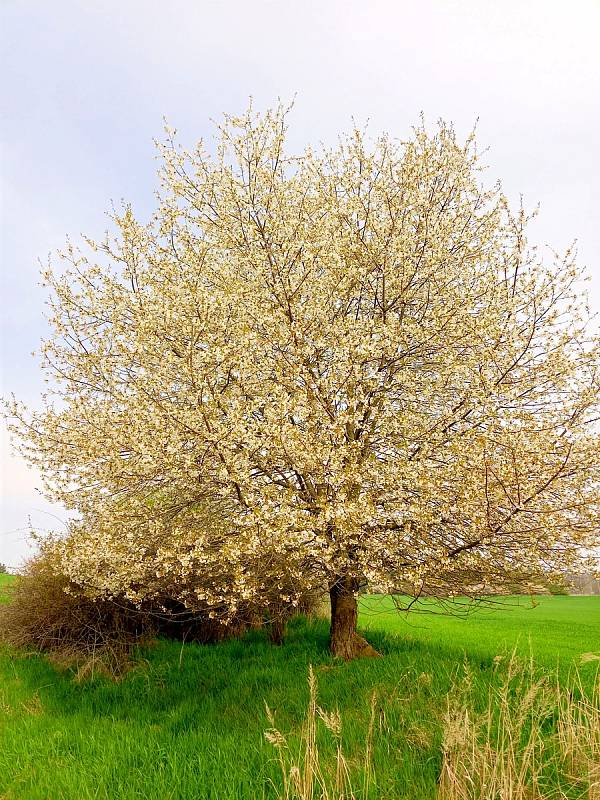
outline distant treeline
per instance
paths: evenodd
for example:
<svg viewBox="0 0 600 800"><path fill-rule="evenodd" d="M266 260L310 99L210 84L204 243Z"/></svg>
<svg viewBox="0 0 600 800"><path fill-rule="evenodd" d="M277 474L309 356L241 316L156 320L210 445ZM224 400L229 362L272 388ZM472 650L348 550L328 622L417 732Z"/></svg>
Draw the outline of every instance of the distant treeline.
<svg viewBox="0 0 600 800"><path fill-rule="evenodd" d="M568 580L573 588L572 588L570 593L576 595L600 595L600 581L591 575L569 575Z"/></svg>

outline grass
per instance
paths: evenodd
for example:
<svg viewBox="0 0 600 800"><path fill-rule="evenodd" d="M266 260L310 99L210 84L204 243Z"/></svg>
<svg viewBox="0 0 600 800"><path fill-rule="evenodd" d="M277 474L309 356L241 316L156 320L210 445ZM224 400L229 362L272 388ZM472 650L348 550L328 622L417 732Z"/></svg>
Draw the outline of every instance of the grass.
<svg viewBox="0 0 600 800"><path fill-rule="evenodd" d="M419 605L420 611L399 614L391 597L372 595L362 600L360 623L366 631L381 631L402 636L405 641L443 647L459 655L466 651L471 659L489 657L514 648L524 656L532 655L537 663L548 668L560 667L562 674L566 674L572 665L578 661L581 655L595 649L600 651L600 596L575 596L497 597L493 609L470 606L471 611L460 616L441 615L439 605L432 601Z"/></svg>
<svg viewBox="0 0 600 800"><path fill-rule="evenodd" d="M591 695L581 691L576 672L566 686L539 674L532 661L524 662L513 652L508 663L498 667L486 693L474 684L472 671L467 665L450 690L443 720L442 767L436 791L437 800L595 800L600 796L600 682ZM376 732L377 698L373 692L369 712L369 722L360 767L353 777L342 739L343 720L338 711L328 711L319 705L317 680L311 667L308 680L310 696L299 744L293 745L277 727L272 714L268 714L271 728L264 734L277 753L282 779L279 800L341 800L371 796L370 788L376 776L372 755ZM328 734L335 744L335 753L323 757L319 732Z"/></svg>
<svg viewBox="0 0 600 800"><path fill-rule="evenodd" d="M0 649L0 796L5 800L184 800L256 800L279 797L282 779L276 752L262 734L270 725L264 703L271 709L277 729L285 734L291 748L298 744L309 696L306 678L311 663L318 683L319 704L330 712L339 707L342 722L341 741L351 777L360 771L371 718L371 699L375 691L372 745L372 777L367 797L382 800L434 800L443 763L443 723L449 692L467 665L473 697L485 699L502 678L494 657L517 642L523 653L530 645L535 658L547 670L559 657L564 671L582 654L600 647L600 598L544 597L537 608L500 609L497 615L470 616L466 621L428 616L405 619L391 614L391 601L383 598L364 598L360 620L384 658L343 664L327 655L327 622L298 619L292 622L285 646L272 647L259 631L243 640L208 646L161 641L139 653L137 666L117 684L99 676L78 684L70 673L56 671L45 658ZM335 761L337 743L320 730L320 753ZM581 667L582 680L588 689L594 684L598 663L590 661Z"/></svg>
<svg viewBox="0 0 600 800"><path fill-rule="evenodd" d="M8 602L9 598L9 587L17 580L16 576L4 573L0 573L0 604ZM0 800L2 800L1 795L0 796Z"/></svg>

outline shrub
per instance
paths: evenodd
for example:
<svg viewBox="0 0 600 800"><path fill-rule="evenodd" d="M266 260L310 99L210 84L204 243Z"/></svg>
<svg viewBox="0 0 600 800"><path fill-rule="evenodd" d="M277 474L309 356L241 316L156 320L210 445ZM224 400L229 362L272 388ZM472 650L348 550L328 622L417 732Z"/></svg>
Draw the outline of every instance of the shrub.
<svg viewBox="0 0 600 800"><path fill-rule="evenodd" d="M119 673L127 662L132 646L154 633L156 629L151 616L139 612L129 604L106 600L98 601L85 596L78 587L68 581L58 569L52 547L47 547L42 553L29 561L19 581L9 588L10 601L0 609L0 638L5 642L15 646L32 648L38 651L52 653L56 661L76 665L80 674L98 669L113 674Z"/></svg>
<svg viewBox="0 0 600 800"><path fill-rule="evenodd" d="M316 608L317 598L312 595L303 596L298 606L270 602L267 596L261 604L253 603L241 604L232 618L228 608L211 607L200 604L191 609L175 596L178 587L166 587L163 596L155 596L152 601L138 607L125 598L97 598L88 596L84 589L68 579L62 571L57 549L49 542L40 554L28 562L18 582L8 588L10 601L0 609L0 640L17 647L27 647L50 654L55 662L76 667L79 676L99 670L116 676L128 666L133 647L158 635L181 640L211 643L242 636L251 628L269 627L272 642L281 643L287 620L297 613L309 613Z"/></svg>

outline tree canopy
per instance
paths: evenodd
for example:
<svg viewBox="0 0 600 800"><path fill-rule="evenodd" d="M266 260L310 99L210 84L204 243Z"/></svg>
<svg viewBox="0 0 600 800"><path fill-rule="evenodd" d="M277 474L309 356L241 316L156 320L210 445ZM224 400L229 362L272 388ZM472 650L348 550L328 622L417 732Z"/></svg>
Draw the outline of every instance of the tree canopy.
<svg viewBox="0 0 600 800"><path fill-rule="evenodd" d="M450 125L440 123L432 134L421 124L406 143L354 129L333 147L291 155L285 150L287 111L280 109L224 119L212 152L201 143L192 152L181 149L170 131L162 151L161 190L155 214L147 224L136 220L131 207L113 215L117 234L83 249L67 247L64 270L45 274L52 291L53 336L43 349L57 402L50 397L41 413L11 406L27 457L43 470L49 495L80 514L60 546L65 574L94 594L144 600L168 582L185 602L234 611L239 603L265 594L293 603L307 587L323 587L332 593L332 652L348 658L367 650L356 631L356 595L361 585L419 595L473 594L534 582L580 564L599 542L599 341L593 334L573 252L544 261L526 239L527 216L521 207L513 212L499 185L484 187L474 134L461 143Z"/></svg>

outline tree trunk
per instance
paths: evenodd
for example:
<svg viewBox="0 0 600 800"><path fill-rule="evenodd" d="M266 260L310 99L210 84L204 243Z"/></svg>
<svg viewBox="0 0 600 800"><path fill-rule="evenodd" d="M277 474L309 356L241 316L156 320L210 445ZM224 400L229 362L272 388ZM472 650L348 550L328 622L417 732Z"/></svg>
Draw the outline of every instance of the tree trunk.
<svg viewBox="0 0 600 800"><path fill-rule="evenodd" d="M272 618L269 628L269 641L275 645L281 645L284 641L286 625L286 622L282 615Z"/></svg>
<svg viewBox="0 0 600 800"><path fill-rule="evenodd" d="M357 596L358 586L356 581L348 578L338 577L330 587L331 615L330 640L330 650L333 655L348 661L357 657L371 657L380 655L366 640L357 633Z"/></svg>

